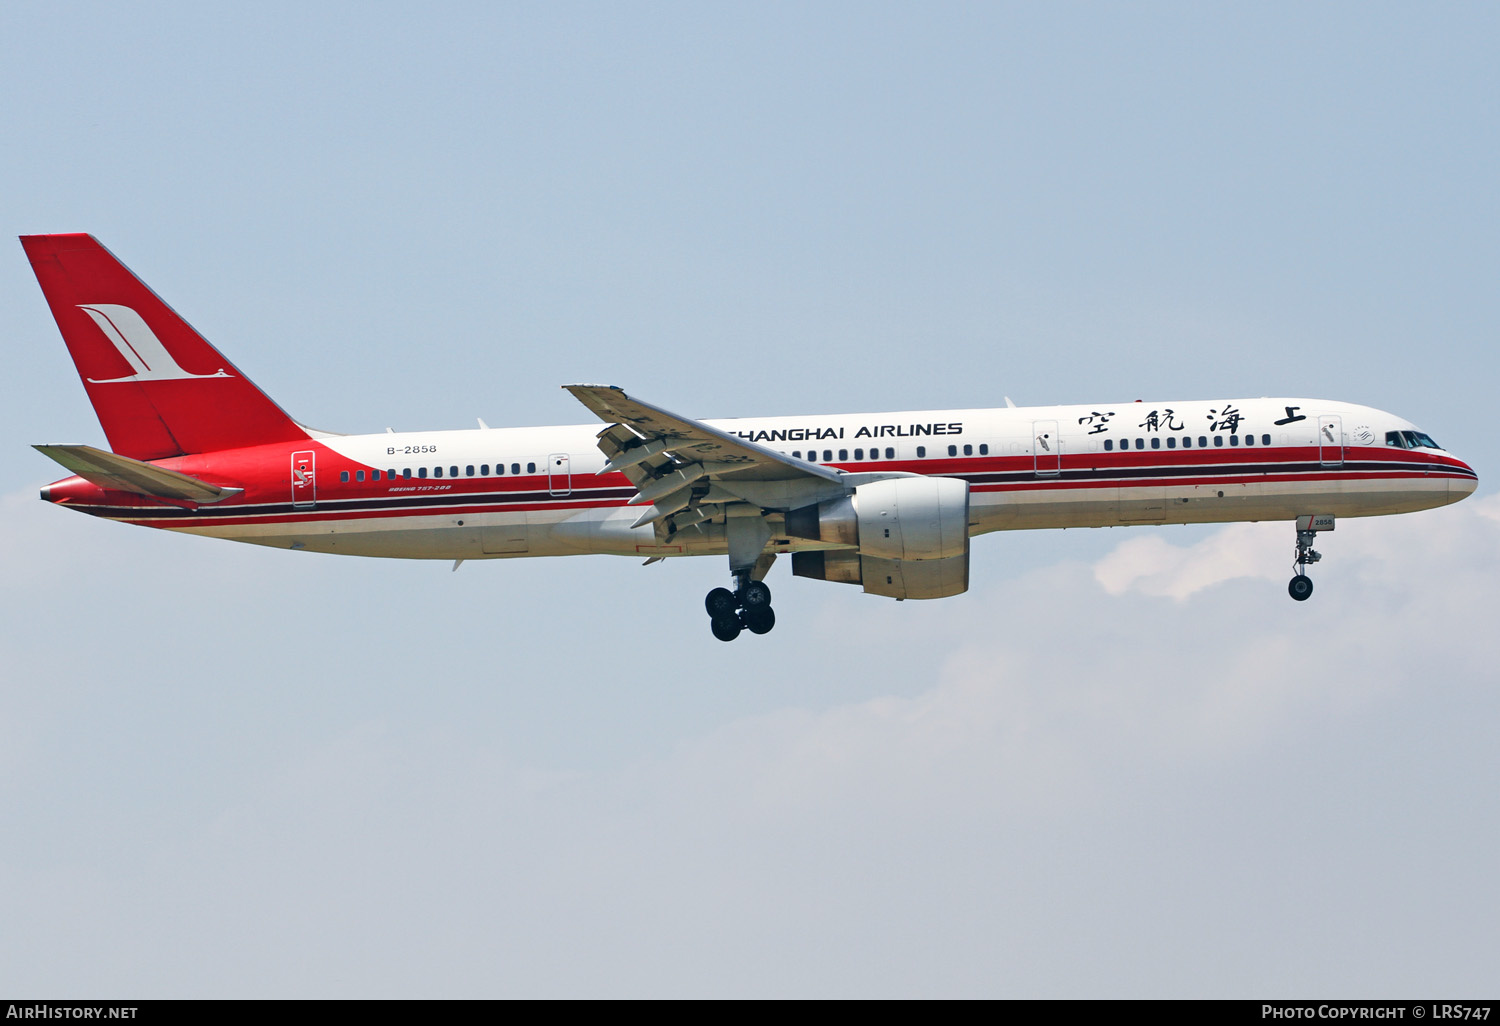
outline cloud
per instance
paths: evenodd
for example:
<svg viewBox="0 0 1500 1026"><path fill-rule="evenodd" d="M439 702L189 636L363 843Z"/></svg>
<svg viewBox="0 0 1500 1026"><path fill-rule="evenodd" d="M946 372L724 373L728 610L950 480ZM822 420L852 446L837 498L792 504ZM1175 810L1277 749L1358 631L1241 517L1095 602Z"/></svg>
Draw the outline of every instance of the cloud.
<svg viewBox="0 0 1500 1026"><path fill-rule="evenodd" d="M1284 525L1258 524L1236 524L1225 527L1190 547L1175 546L1160 533L1127 540L1094 567L1095 579L1108 594L1118 596L1130 591L1182 600L1218 583L1242 578L1275 579L1280 561L1272 559L1278 549L1292 550Z"/></svg>

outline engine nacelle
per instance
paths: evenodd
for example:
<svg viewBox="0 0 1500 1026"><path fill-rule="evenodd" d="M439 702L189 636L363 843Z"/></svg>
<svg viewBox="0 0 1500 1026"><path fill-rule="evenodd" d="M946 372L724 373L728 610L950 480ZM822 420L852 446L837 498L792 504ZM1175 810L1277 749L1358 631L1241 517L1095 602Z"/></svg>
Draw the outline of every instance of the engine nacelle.
<svg viewBox="0 0 1500 1026"><path fill-rule="evenodd" d="M964 480L942 477L913 477L882 480L857 487L852 502L858 521L859 548L862 555L891 560L939 560L965 555L968 550L969 485Z"/></svg>
<svg viewBox="0 0 1500 1026"><path fill-rule="evenodd" d="M793 553L793 573L798 576L862 585L866 592L898 598L938 598L962 593L968 588L968 484L962 480L938 477L893 478L858 486L853 495L790 512L786 520L788 534L852 548Z"/></svg>
<svg viewBox="0 0 1500 1026"><path fill-rule="evenodd" d="M942 559L920 560L887 560L876 557L861 557L861 583L865 592L900 599L930 599L947 597L967 592L969 584L969 556L967 552L960 555Z"/></svg>

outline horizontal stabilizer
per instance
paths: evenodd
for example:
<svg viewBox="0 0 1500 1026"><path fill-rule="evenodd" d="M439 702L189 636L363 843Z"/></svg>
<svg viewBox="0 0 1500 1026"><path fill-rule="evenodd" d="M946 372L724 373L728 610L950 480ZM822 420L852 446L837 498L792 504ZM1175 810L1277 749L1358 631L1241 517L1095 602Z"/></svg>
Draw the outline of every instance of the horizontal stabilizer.
<svg viewBox="0 0 1500 1026"><path fill-rule="evenodd" d="M34 445L36 449L78 476L102 488L170 500L185 500L203 504L214 503L240 493L244 489L216 486L190 476L86 445Z"/></svg>

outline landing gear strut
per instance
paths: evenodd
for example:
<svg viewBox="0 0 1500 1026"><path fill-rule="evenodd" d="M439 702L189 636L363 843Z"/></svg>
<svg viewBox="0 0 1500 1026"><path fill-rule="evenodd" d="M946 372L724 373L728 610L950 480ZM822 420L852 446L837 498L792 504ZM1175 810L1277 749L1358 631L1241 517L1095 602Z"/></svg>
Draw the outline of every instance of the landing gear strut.
<svg viewBox="0 0 1500 1026"><path fill-rule="evenodd" d="M710 617L712 634L721 641L733 641L745 628L754 634L766 634L775 626L775 615L771 605L771 591L762 581L750 580L747 571L736 575L736 589L716 588L709 592L705 600L705 607Z"/></svg>
<svg viewBox="0 0 1500 1026"><path fill-rule="evenodd" d="M1321 560L1322 556L1312 548L1318 532L1334 529L1334 517L1330 515L1299 516L1296 523L1297 533L1294 565L1296 573L1288 585L1289 594L1296 601L1306 601L1313 593L1313 582L1305 573L1308 566Z"/></svg>

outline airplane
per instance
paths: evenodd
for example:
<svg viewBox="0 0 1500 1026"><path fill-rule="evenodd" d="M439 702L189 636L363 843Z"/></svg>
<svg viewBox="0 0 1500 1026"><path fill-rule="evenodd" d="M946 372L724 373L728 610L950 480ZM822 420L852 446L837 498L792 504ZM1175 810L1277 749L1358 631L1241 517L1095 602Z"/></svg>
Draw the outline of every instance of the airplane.
<svg viewBox="0 0 1500 1026"><path fill-rule="evenodd" d="M35 445L72 474L41 489L43 500L108 520L295 550L367 556L454 560L593 554L660 558L727 554L732 587L715 587L704 600L713 636L724 641L775 627L766 574L778 556L789 555L793 576L850 585L897 600L947 598L968 590L971 538L1001 530L1285 520L1296 526L1292 599L1309 598L1315 538L1343 517L1387 515L1444 506L1476 491L1477 473L1409 421L1367 406L1308 398L1194 400L1003 408L706 420L677 415L612 385L563 385L603 425L426 431L341 436L294 421L90 234L22 235L21 241L111 448L77 444Z"/></svg>

